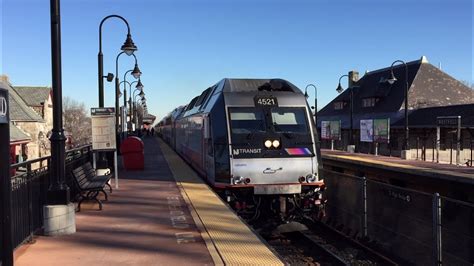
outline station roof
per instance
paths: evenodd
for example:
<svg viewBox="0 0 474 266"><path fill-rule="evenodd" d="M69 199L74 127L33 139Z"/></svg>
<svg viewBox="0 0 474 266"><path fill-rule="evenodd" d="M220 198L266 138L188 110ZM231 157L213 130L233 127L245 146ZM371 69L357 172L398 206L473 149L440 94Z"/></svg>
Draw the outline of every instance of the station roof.
<svg viewBox="0 0 474 266"><path fill-rule="evenodd" d="M424 108L415 110L410 113L408 119L410 127L425 127L423 128L436 127L437 125L437 117L448 116L461 116L461 126L463 127L474 128L474 104L466 104L464 105L457 105L436 107ZM403 127L405 123L404 117L392 125L394 127Z"/></svg>
<svg viewBox="0 0 474 266"><path fill-rule="evenodd" d="M31 139L27 134L17 127L12 123L10 123L10 143L18 143L27 142L31 140Z"/></svg>
<svg viewBox="0 0 474 266"><path fill-rule="evenodd" d="M397 79L393 84L389 84L386 80L391 76L390 67L368 72L352 86L353 93L354 127L357 128L360 119L383 118L390 118L392 125L398 125L404 117L404 107L406 80L408 81L409 94L408 95L408 108L410 113L416 110L424 108L447 107L453 105L465 105L474 104L474 91L459 81L429 63L425 57L418 60L407 62L408 74L408 79L406 79L405 68L403 64L395 65L393 69L394 74ZM348 128L350 123L350 89L346 89L318 112L318 126L321 120L340 120L343 128ZM364 106L364 100L369 98L375 101L375 105L371 106ZM343 108L338 110L334 107L336 102L342 102ZM417 119L409 119L410 124L417 121ZM446 109L447 112L452 109Z"/></svg>
<svg viewBox="0 0 474 266"><path fill-rule="evenodd" d="M0 82L0 86L4 88L8 89L9 93L10 121L29 122L44 122L43 118L38 114L30 107L28 106L20 96L12 87L10 84L4 82Z"/></svg>
<svg viewBox="0 0 474 266"><path fill-rule="evenodd" d="M42 106L48 99L51 92L51 87L46 87L26 86L13 86L13 88L28 106Z"/></svg>

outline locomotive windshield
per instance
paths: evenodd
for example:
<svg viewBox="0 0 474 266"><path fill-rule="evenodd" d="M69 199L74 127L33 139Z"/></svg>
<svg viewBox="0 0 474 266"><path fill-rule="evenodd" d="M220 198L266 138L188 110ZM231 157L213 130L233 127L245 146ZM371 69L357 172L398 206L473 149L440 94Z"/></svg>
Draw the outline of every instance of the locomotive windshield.
<svg viewBox="0 0 474 266"><path fill-rule="evenodd" d="M231 113L230 111L231 129L233 134L247 134L252 133L265 132L265 121L263 111L258 109L252 108L232 108Z"/></svg>
<svg viewBox="0 0 474 266"><path fill-rule="evenodd" d="M303 108L289 108L280 107L276 108L272 108L272 121L275 132L280 133L284 132L295 133L305 133L309 132L308 125L307 125L305 109Z"/></svg>

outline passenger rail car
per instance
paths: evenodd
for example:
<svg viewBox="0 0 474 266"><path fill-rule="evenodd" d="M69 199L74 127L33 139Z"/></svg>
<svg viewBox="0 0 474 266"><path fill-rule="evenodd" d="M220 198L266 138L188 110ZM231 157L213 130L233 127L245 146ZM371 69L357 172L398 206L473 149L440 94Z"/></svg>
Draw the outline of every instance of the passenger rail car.
<svg viewBox="0 0 474 266"><path fill-rule="evenodd" d="M226 193L228 201L233 201L240 207L247 205L244 198L271 198L276 199L278 211L286 212L287 200L294 207L305 207L319 203L319 191L323 183L319 176L320 157L318 137L311 111L302 92L290 82L280 79L224 79L191 100L189 104L174 111L175 117L171 115L166 117L158 124L164 140L170 144L190 165L214 187ZM260 205L260 199L255 202L251 202L250 205ZM170 124L175 130L169 129ZM299 202L293 202L297 197Z"/></svg>

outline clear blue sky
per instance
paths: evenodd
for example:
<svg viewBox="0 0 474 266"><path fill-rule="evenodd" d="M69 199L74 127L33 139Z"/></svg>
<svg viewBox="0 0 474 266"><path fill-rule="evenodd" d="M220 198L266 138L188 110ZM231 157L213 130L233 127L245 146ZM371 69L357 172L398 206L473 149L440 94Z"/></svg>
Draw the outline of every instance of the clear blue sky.
<svg viewBox="0 0 474 266"><path fill-rule="evenodd" d="M241 1L219 0L196 1L168 0L62 0L62 40L63 94L83 102L90 108L98 104L97 80L98 26L102 18L111 14L118 14L127 18L131 26L133 39L139 49L137 53L147 95L149 112L161 117L176 106L187 102L201 91L225 77L278 77L287 79L302 89L310 82L318 86L320 108L335 97L338 78L353 69L363 72L389 66L396 58L408 61L419 59L424 54L434 66L441 62L443 70L460 80L473 81L473 0L365 0L353 1L321 0L299 1ZM14 85L51 85L49 0L0 0L2 9L1 72L8 75ZM108 20L104 26L103 45L105 72L115 72L115 58L125 39L126 27L120 20ZM114 106L113 83L106 83L106 106ZM132 58L121 56L120 79L125 71L133 67Z"/></svg>

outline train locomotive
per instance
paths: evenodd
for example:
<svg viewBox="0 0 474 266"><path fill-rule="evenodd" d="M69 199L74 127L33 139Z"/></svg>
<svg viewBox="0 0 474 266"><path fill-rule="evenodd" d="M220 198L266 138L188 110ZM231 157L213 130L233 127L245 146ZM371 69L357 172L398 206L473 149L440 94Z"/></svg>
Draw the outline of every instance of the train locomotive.
<svg viewBox="0 0 474 266"><path fill-rule="evenodd" d="M178 107L160 121L155 128L158 134L217 191L232 205L237 212L252 219L257 219L263 210L278 213L282 219L289 219L297 213L313 210L320 207L321 191L324 185L317 169L322 166L317 132L311 111L302 92L294 85L284 79L223 79L194 98L185 106Z"/></svg>

